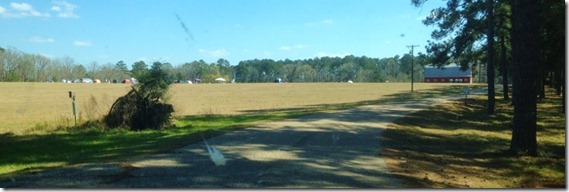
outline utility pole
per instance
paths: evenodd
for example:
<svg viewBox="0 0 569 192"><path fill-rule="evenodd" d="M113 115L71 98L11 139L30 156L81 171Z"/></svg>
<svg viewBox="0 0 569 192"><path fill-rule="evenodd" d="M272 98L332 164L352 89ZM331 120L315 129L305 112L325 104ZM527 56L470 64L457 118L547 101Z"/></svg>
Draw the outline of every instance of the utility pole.
<svg viewBox="0 0 569 192"><path fill-rule="evenodd" d="M410 45L406 47L411 48L411 57L412 55L411 60L411 92L413 92L414 76L414 65L413 61L414 57L414 52L413 54L414 47L418 47L420 45Z"/></svg>

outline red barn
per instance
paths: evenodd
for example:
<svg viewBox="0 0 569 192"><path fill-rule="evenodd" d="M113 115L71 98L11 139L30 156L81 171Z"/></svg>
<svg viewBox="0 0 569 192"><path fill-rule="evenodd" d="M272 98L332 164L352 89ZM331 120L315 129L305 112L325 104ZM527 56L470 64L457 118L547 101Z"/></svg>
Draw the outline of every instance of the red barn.
<svg viewBox="0 0 569 192"><path fill-rule="evenodd" d="M424 82L435 83L472 83L472 71L470 68L462 71L459 66L453 64L453 65L446 66L441 68L433 67L426 67L424 70Z"/></svg>

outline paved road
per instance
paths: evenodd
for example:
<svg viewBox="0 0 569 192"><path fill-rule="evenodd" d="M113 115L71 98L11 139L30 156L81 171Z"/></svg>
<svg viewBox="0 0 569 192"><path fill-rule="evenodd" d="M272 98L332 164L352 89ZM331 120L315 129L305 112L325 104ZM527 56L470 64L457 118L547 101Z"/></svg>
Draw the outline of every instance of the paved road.
<svg viewBox="0 0 569 192"><path fill-rule="evenodd" d="M82 165L25 176L7 181L0 181L0 187L9 188L179 188L263 188L267 187L286 188L334 188L338 187L359 188L402 188L401 183L392 177L379 153L381 148L380 135L390 122L409 113L423 109L434 104L462 96L458 95L453 97L358 107L354 109L310 115L288 120L270 123L237 131L207 140L209 144L218 148L226 158L226 166L216 166L210 159L204 141L162 154L134 157L122 162L116 162L101 164Z"/></svg>

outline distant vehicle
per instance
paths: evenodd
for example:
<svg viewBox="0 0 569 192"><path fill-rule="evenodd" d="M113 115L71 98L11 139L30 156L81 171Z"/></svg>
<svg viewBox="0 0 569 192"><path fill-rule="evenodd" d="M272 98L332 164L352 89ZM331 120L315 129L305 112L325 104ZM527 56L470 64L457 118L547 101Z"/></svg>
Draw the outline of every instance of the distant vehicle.
<svg viewBox="0 0 569 192"><path fill-rule="evenodd" d="M274 81L274 83L282 83L283 82L281 78L276 78Z"/></svg>
<svg viewBox="0 0 569 192"><path fill-rule="evenodd" d="M76 79L72 82L75 83L93 83L93 79L89 78L82 78L80 79Z"/></svg>

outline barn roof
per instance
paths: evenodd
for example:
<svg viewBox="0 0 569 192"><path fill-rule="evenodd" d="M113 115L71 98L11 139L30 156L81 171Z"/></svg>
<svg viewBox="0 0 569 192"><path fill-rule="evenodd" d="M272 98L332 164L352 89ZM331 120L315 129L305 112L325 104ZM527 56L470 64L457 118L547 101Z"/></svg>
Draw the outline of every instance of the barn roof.
<svg viewBox="0 0 569 192"><path fill-rule="evenodd" d="M470 77L471 75L471 69L468 69L464 71L460 71L460 67L450 66L446 66L448 67L440 68L425 68L424 71L424 77L428 78L431 77Z"/></svg>

